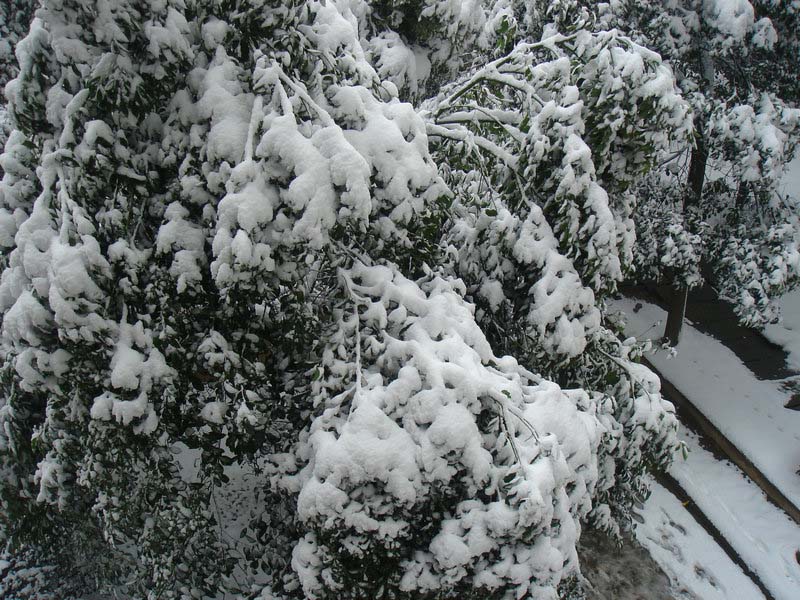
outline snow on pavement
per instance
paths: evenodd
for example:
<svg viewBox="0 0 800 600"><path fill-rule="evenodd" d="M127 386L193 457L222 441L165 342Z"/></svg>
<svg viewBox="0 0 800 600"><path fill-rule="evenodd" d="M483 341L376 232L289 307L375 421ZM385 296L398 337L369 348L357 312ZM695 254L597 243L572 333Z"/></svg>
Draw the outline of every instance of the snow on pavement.
<svg viewBox="0 0 800 600"><path fill-rule="evenodd" d="M764 329L764 334L770 341L783 347L788 354L787 363L790 368L800 371L800 288L786 294L777 301L781 314L781 322L774 324L768 324Z"/></svg>
<svg viewBox="0 0 800 600"><path fill-rule="evenodd" d="M648 356L653 365L709 419L739 450L743 452L786 497L800 507L800 477L796 472L800 466L800 411L787 410L784 406L790 394L778 382L758 380L734 353L713 337L699 332L687 322L684 327L677 355L671 358L667 352L658 352ZM649 337L656 338L662 335L666 314L660 307L635 299L626 298L612 302L613 308L624 312L627 320L626 334L642 339ZM636 313L633 309L636 304L643 305Z"/></svg>
<svg viewBox="0 0 800 600"><path fill-rule="evenodd" d="M635 534L637 539L647 550L674 584L675 600L697 599L702 600L764 600L764 596L756 586L717 544L714 540L694 519L680 501L662 486L654 482L652 486L652 493L639 513L644 521L636 527Z"/></svg>
<svg viewBox="0 0 800 600"><path fill-rule="evenodd" d="M720 461L701 446L697 435L684 429L679 434L689 450L687 460L677 457L670 472L694 501L699 508L721 533L777 600L795 600L800 592L800 566L794 555L800 548L800 527L782 511L770 503L761 489L747 478L737 467L726 461Z"/></svg>
<svg viewBox="0 0 800 600"><path fill-rule="evenodd" d="M781 312L781 322L774 324L768 324L764 329L764 335L772 342L782 346L789 355L787 362L789 367L800 370L800 288L786 294L777 301ZM781 181L779 189L782 194L793 196L796 200L800 202L800 153L785 167L785 173Z"/></svg>

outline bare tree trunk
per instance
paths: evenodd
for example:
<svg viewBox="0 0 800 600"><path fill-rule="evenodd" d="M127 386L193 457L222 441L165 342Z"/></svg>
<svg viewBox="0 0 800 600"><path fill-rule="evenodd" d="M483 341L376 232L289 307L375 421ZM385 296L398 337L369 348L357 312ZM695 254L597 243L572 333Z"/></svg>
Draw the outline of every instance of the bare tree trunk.
<svg viewBox="0 0 800 600"><path fill-rule="evenodd" d="M684 202L684 208L692 206L698 206L701 200L708 156L706 145L702 130L703 125L696 120L695 127L699 134L696 141L696 145L692 151L687 182L688 190Z"/></svg>
<svg viewBox="0 0 800 600"><path fill-rule="evenodd" d="M665 327L664 338L667 343L671 346L677 346L679 342L686 310L688 294L688 288L684 287L673 287L671 291L670 303L667 320Z"/></svg>
<svg viewBox="0 0 800 600"><path fill-rule="evenodd" d="M703 135L703 125L697 120L694 127L698 133L696 144L692 151L687 182L687 191L684 201L684 209L700 204L705 177L708 155L705 141ZM664 336L666 342L671 346L677 346L680 338L688 300L688 288L680 284L673 286L668 315Z"/></svg>

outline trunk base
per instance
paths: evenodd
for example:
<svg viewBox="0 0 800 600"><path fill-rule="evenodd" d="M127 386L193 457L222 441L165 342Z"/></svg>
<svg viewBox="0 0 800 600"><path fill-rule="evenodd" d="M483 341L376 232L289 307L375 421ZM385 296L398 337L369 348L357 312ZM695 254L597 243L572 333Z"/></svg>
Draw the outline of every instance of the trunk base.
<svg viewBox="0 0 800 600"><path fill-rule="evenodd" d="M688 296L688 288L682 287L672 290L667 321L665 326L664 339L667 344L672 347L677 346L679 342L685 315Z"/></svg>

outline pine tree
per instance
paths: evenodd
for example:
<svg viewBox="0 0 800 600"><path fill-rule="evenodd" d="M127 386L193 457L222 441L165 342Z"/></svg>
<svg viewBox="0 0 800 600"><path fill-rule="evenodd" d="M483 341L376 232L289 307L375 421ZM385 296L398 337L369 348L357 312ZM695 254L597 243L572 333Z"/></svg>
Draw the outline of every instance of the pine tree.
<svg viewBox="0 0 800 600"><path fill-rule="evenodd" d="M39 567L33 584L59 579L67 594L126 593L136 597L211 597L223 593L280 598L550 598L570 593L578 573L576 541L585 524L615 532L629 524L632 502L646 491L645 469L670 461L677 421L653 374L635 362L641 347L617 339L603 305L632 263L634 188L661 151L688 132L686 108L658 57L617 32L596 32L573 5L517 19L521 4L498 2L466 14L458 2L284 2L268 0L141 3L44 0L29 34L19 45L22 69L10 86L11 137L0 195L5 266L0 284L3 356L0 445L1 537L13 549L12 590L29 564ZM398 70L411 52L418 72Z"/></svg>

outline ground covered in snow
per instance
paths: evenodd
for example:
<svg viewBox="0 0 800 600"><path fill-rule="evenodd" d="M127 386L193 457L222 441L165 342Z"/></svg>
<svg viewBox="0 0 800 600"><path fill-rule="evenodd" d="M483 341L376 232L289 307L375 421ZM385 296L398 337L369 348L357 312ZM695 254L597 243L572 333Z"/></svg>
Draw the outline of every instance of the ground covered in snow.
<svg viewBox="0 0 800 600"><path fill-rule="evenodd" d="M800 527L781 510L769 502L760 488L746 477L737 467L726 461L720 461L702 446L697 435L684 429L680 435L688 450L686 460L677 459L670 472L714 525L762 582L776 600L796 600L800 586L800 567L795 556L800 546Z"/></svg>
<svg viewBox="0 0 800 600"><path fill-rule="evenodd" d="M764 596L757 587L724 552L713 539L693 518L679 500L659 484L654 483L651 495L641 513L644 523L636 528L636 538L650 553L656 562L667 574L674 584L674 600L763 600Z"/></svg>
<svg viewBox="0 0 800 600"><path fill-rule="evenodd" d="M676 355L660 350L647 358L677 388L795 504L800 504L800 413L784 408L792 392L783 382L759 380L734 353L717 340L686 323ZM800 527L783 512L768 501L764 493L735 466L706 450L698 436L684 428L679 435L687 450L686 458L677 457L670 473L776 600L796 600L800 586L800 565L797 558L800 547ZM703 600L764 598L764 594L718 546L671 493L657 484L641 515L646 522L637 529L636 536L678 588ZM660 337L667 314L659 307L635 298L616 301L615 308L623 312L627 321L626 333L641 339ZM769 339L783 344L790 353L789 367L800 367L800 292L784 297L785 322L768 330Z"/></svg>
<svg viewBox="0 0 800 600"><path fill-rule="evenodd" d="M785 405L792 394L779 382L758 380L734 353L713 337L702 333L687 323L684 328L677 354L673 356L663 350L647 357L655 367L681 392L730 440L753 462L782 493L796 505L800 505L800 477L796 472L800 464L800 412L786 409ZM660 307L633 299L615 300L614 307L624 312L628 321L626 333L641 339L661 336L667 315ZM642 305L634 312L636 304Z"/></svg>

